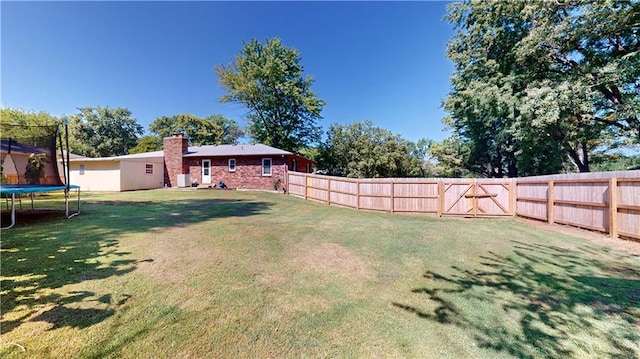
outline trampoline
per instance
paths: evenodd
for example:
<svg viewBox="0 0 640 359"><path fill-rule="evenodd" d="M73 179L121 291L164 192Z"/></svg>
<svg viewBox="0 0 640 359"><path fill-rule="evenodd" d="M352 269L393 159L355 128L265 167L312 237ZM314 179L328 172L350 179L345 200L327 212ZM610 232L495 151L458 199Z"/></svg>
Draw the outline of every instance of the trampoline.
<svg viewBox="0 0 640 359"><path fill-rule="evenodd" d="M48 185L36 185L0 184L0 194L3 198L7 198L11 200L11 206L10 213L11 223L7 226L1 227L0 229L3 230L13 227L16 223L15 203L16 195L40 193L46 192L65 191L65 214L66 218L72 218L80 213L80 187L76 185L62 186ZM75 189L77 196L77 211L70 213L69 206L70 190ZM32 203L32 209L33 207L33 201Z"/></svg>
<svg viewBox="0 0 640 359"><path fill-rule="evenodd" d="M64 191L64 211L66 218L72 218L80 213L80 186L69 184L69 159L67 127L66 123L47 126L37 126L19 125L0 123L0 150L1 170L0 196L11 202L10 213L10 225L0 227L3 231L12 227L16 224L16 199L20 199L22 205L21 196L27 194L31 199L31 206L34 210L33 198L39 193ZM77 198L77 206L75 211L71 212L69 206L71 190L75 190ZM62 127L65 131L65 138L63 143ZM57 153L58 147L60 150L58 157ZM66 146L66 153L62 150Z"/></svg>

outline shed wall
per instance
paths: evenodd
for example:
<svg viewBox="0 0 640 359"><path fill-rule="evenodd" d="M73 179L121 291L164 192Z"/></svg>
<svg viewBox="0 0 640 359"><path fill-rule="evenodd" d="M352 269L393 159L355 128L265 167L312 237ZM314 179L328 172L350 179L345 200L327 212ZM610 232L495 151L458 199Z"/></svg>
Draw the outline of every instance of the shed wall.
<svg viewBox="0 0 640 359"><path fill-rule="evenodd" d="M70 166L70 172L71 184L80 186L82 191L121 191L120 170L120 163L116 161L81 161L83 162L73 161ZM84 164L84 174L80 174L80 166Z"/></svg>
<svg viewBox="0 0 640 359"><path fill-rule="evenodd" d="M150 159L122 160L120 162L120 175L121 191L136 190L159 188L163 187L164 183L164 163L163 158L148 158ZM147 174L146 172L146 164L153 164L153 174Z"/></svg>

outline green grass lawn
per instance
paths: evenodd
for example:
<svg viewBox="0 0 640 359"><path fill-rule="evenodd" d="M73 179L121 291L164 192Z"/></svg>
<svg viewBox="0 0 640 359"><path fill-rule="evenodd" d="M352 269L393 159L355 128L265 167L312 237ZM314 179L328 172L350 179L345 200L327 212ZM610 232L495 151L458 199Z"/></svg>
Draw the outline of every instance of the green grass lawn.
<svg viewBox="0 0 640 359"><path fill-rule="evenodd" d="M519 219L463 219L367 212L327 206L280 194L230 191L157 190L110 194L83 194L82 215L69 220L58 218L21 225L1 233L1 358L298 358L302 357L397 358L568 358L640 358L640 243L556 233Z"/></svg>

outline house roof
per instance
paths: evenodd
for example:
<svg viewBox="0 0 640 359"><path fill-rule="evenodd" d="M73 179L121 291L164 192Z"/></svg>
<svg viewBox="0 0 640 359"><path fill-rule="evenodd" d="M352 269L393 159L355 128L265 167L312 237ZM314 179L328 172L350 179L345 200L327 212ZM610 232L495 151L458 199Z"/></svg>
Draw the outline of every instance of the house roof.
<svg viewBox="0 0 640 359"><path fill-rule="evenodd" d="M267 156L292 155L293 153L262 144L244 144L240 145L216 145L194 146L188 147L188 152L183 157L219 156Z"/></svg>
<svg viewBox="0 0 640 359"><path fill-rule="evenodd" d="M77 159L86 159L87 157L70 152L69 153L69 158L70 160ZM56 157L59 159L57 160L61 160L61 156L59 152L56 152ZM64 156L64 157L66 161L67 152L68 151L64 150L62 152Z"/></svg>
<svg viewBox="0 0 640 359"><path fill-rule="evenodd" d="M77 162L75 161L81 162L90 161L88 162L97 161L118 161L130 159L137 159L156 158L160 158L164 157L164 151L159 151L149 152L134 154L124 155L120 156L104 157L99 157L95 158L85 157L79 156L75 158L72 156L70 156L70 162Z"/></svg>
<svg viewBox="0 0 640 359"><path fill-rule="evenodd" d="M158 151L149 152L133 154L118 156L115 158L122 159L130 159L149 158L153 158L164 157L164 152L165 151L162 150Z"/></svg>
<svg viewBox="0 0 640 359"><path fill-rule="evenodd" d="M303 158L290 152L261 144L244 144L240 145L215 145L193 146L188 146L188 152L184 154L184 157L206 157L255 156L270 156L293 155ZM164 150L149 152L119 156L91 158L79 156L74 158L72 153L70 160L72 162L98 161L118 161L130 159L160 158L164 157Z"/></svg>
<svg viewBox="0 0 640 359"><path fill-rule="evenodd" d="M17 141L9 139L0 139L0 150L4 153L8 153L9 147L13 153L21 153L25 154L38 153L47 153L49 150L45 149L17 142Z"/></svg>

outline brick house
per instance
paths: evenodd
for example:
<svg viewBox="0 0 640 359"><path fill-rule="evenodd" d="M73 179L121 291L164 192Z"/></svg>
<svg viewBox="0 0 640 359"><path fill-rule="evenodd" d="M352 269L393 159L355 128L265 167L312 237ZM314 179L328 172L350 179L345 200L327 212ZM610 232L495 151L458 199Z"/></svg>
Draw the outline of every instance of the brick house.
<svg viewBox="0 0 640 359"><path fill-rule="evenodd" d="M247 189L273 190L276 182L280 181L280 188L285 188L286 170L293 171L312 173L313 161L296 154L261 144L188 146L188 139L181 134L177 134L163 139L165 184L170 187L187 186L193 184L216 185L222 181L230 188Z"/></svg>

